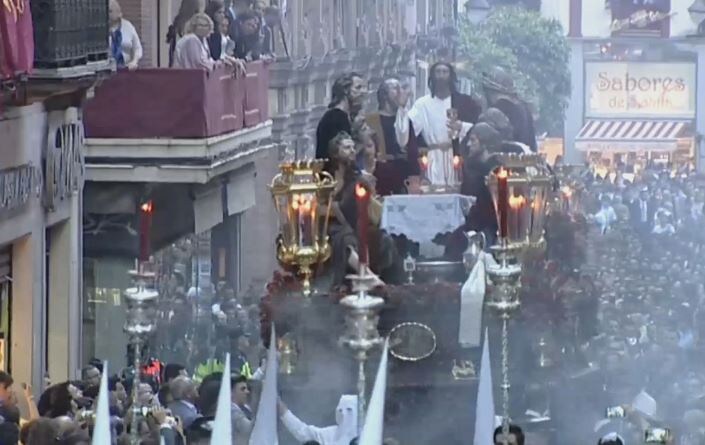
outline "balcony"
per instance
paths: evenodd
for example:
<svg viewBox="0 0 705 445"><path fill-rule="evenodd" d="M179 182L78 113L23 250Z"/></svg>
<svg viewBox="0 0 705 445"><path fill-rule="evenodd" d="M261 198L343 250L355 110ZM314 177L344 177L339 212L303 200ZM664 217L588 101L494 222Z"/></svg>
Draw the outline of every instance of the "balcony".
<svg viewBox="0 0 705 445"><path fill-rule="evenodd" d="M106 0L33 0L30 2L34 40L34 68L30 77L37 79L47 79L52 80L90 76L100 72L112 70L108 50L108 6Z"/></svg>
<svg viewBox="0 0 705 445"><path fill-rule="evenodd" d="M86 137L87 180L102 182L148 182L205 184L215 177L236 169L252 161L254 156L270 147L271 129L267 104L269 79L268 68L261 62L254 62L247 65L247 76L235 78L230 70L221 67L209 73L203 70L143 69L132 71L120 71L96 88L94 98L86 103L84 110L84 121Z"/></svg>

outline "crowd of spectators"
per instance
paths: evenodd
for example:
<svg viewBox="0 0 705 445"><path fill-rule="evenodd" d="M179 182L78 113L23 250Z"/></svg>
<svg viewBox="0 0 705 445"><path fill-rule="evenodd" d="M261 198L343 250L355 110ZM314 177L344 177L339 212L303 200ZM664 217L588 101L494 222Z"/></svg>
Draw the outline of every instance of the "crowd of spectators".
<svg viewBox="0 0 705 445"><path fill-rule="evenodd" d="M224 65L234 68L237 73L243 73L247 62L259 60L270 62L276 59L277 54L288 56L288 50L281 26L282 14L276 5L267 6L264 2L251 0L182 0L177 14L167 33L166 42L169 46L169 67L187 69L202 69L211 70L218 66ZM110 0L109 10L110 32L110 53L118 69L124 68L132 70L137 68L143 56L143 50L139 35L134 25L123 17L123 12L118 0Z"/></svg>

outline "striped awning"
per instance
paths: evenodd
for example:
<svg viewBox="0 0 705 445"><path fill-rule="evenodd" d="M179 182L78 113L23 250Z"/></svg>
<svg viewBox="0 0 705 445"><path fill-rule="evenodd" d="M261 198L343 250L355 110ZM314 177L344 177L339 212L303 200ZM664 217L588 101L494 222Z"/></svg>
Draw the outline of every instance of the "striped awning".
<svg viewBox="0 0 705 445"><path fill-rule="evenodd" d="M689 122L683 121L659 120L588 120L579 133L575 141L577 149L583 151L607 151L620 152L643 151L676 151L678 141Z"/></svg>

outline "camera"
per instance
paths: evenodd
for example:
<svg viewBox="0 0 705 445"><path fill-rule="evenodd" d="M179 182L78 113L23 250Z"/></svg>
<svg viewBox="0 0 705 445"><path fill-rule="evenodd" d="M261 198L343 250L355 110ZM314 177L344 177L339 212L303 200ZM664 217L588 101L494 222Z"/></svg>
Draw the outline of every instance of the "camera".
<svg viewBox="0 0 705 445"><path fill-rule="evenodd" d="M645 443L650 444L666 444L672 439L671 430L664 428L654 428L652 429L647 429L645 432Z"/></svg>
<svg viewBox="0 0 705 445"><path fill-rule="evenodd" d="M95 417L95 413L91 410L83 409L79 411L78 411L75 416L75 420L80 423L83 422L92 422Z"/></svg>
<svg viewBox="0 0 705 445"><path fill-rule="evenodd" d="M141 413L143 417L146 417L151 415L157 408L153 406L142 406L141 409Z"/></svg>
<svg viewBox="0 0 705 445"><path fill-rule="evenodd" d="M611 419L618 418L622 418L626 417L626 412L623 406L615 406L611 407L606 408L606 418Z"/></svg>

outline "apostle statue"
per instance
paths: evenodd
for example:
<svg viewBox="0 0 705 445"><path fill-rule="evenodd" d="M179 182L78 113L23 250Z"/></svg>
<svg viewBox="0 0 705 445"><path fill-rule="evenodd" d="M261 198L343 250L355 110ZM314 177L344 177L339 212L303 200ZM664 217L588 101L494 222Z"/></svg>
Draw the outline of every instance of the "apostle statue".
<svg viewBox="0 0 705 445"><path fill-rule="evenodd" d="M419 148L425 147L428 152L427 178L432 185L445 186L452 183L454 175L453 156L458 152L460 143L477 121L482 109L480 104L468 95L462 94L457 90L457 78L455 70L451 64L444 62L438 62L431 67L428 84L431 93L418 99L408 112L409 129L403 131L400 143L403 147L409 142L409 138L417 138Z"/></svg>
<svg viewBox="0 0 705 445"><path fill-rule="evenodd" d="M366 121L373 131L375 140L377 165L374 173L377 180L377 191L380 195L401 194L405 192L408 178L419 174L418 151L416 138L408 138L409 132L414 132L410 127L406 109L409 95L397 77L387 77L380 85L377 91L378 110L367 114Z"/></svg>
<svg viewBox="0 0 705 445"><path fill-rule="evenodd" d="M509 140L519 142L529 147L532 152L537 152L537 144L534 126L534 120L528 104L519 97L512 78L502 67L496 67L483 75L483 89L484 87L488 107L498 109L507 116L511 125L513 133L511 138L506 138Z"/></svg>

